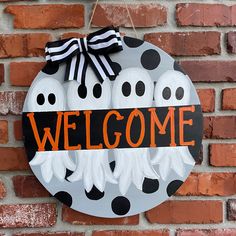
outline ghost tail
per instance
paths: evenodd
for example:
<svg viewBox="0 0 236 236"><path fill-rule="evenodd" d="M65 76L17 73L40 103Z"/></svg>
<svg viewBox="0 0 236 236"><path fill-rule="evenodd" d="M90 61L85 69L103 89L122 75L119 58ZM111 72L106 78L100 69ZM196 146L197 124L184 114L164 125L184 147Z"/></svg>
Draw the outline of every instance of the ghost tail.
<svg viewBox="0 0 236 236"><path fill-rule="evenodd" d="M30 166L35 166L40 165L42 177L46 183L49 183L54 175L59 181L64 181L66 174L66 169L73 171L75 170L75 165L71 159L70 158L67 151L56 151L50 152L52 151L47 151L45 152L36 152L35 156L34 157L30 162Z"/></svg>
<svg viewBox="0 0 236 236"><path fill-rule="evenodd" d="M152 179L157 179L160 177L159 176L155 171L151 164L150 159L150 154L148 149L146 148L140 148L138 149L135 148L131 149L115 149L114 151L116 163L114 173L114 177L118 179L119 179L119 189L122 195L126 194L132 182L137 188L137 189L142 190L142 185L145 177Z"/></svg>
<svg viewBox="0 0 236 236"><path fill-rule="evenodd" d="M83 180L83 184L86 191L90 192L93 186L94 185L98 190L102 192L104 191L106 182L109 182L113 184L116 184L117 182L113 176L110 167L108 160L108 150L82 150L78 151L75 151L77 165L76 163L76 169L74 173L70 176L67 179L72 182Z"/></svg>
<svg viewBox="0 0 236 236"><path fill-rule="evenodd" d="M184 146L180 147L173 147L175 148L169 147L158 147L155 155L152 160L152 164L155 165L159 164L159 173L163 180L166 180L171 170L171 169L177 174L181 177L184 177L185 169L184 165L187 164L193 166L195 165L195 162L192 156L189 151L188 147Z"/></svg>

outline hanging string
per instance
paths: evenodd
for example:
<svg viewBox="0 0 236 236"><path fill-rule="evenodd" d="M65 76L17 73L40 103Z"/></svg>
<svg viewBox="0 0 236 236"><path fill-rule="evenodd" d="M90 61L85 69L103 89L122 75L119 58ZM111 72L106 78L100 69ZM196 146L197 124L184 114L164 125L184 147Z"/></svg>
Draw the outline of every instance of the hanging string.
<svg viewBox="0 0 236 236"><path fill-rule="evenodd" d="M123 0L124 4L126 8L126 10L128 14L129 19L132 27L135 34L136 38L138 38L138 35L135 27L133 21L128 5L126 1L127 0ZM96 2L91 15L88 25L88 29L90 29L94 15L98 4L99 0L96 0Z"/></svg>

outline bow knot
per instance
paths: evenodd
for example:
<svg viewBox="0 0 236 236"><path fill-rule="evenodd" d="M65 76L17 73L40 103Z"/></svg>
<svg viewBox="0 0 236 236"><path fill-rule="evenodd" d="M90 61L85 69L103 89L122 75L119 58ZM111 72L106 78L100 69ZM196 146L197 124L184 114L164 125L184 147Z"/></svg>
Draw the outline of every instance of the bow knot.
<svg viewBox="0 0 236 236"><path fill-rule="evenodd" d="M51 42L47 43L45 50L46 56L46 60L52 62L57 63L61 63L66 62L66 73L65 80L81 80L81 83L84 83L86 70L89 63L97 76L100 82L102 82L108 77L116 76L118 73L114 67L112 62L108 55L110 53L117 52L122 50L122 46L121 39L118 29L113 27L108 27L90 34L86 37L82 38L73 38Z"/></svg>

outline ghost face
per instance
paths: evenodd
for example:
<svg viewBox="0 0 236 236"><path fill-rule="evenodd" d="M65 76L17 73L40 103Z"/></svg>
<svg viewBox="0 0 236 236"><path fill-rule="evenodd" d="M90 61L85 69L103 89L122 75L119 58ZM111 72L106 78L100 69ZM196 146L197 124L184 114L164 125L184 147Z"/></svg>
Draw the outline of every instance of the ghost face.
<svg viewBox="0 0 236 236"><path fill-rule="evenodd" d="M70 110L86 110L90 109L92 110L101 109L105 109L109 108L111 99L111 90L110 83L109 79L107 79L101 84L91 68L88 68L86 73L85 84L85 85L81 84L76 81L69 81L67 84L67 97L68 105Z"/></svg>
<svg viewBox="0 0 236 236"><path fill-rule="evenodd" d="M112 94L112 101L114 108L126 108L145 107L149 107L152 105L153 95L154 86L151 78L146 70L139 68L129 68L121 71L121 73L117 77L114 83Z"/></svg>
<svg viewBox="0 0 236 236"><path fill-rule="evenodd" d="M158 80L155 87L154 96L156 106L178 106L187 105L189 104L190 96L190 82L187 76L186 76L180 72L176 71L172 71L170 70L161 75L161 76Z"/></svg>
<svg viewBox="0 0 236 236"><path fill-rule="evenodd" d="M28 111L33 112L53 111L57 111L64 110L65 108L65 96L63 88L61 84L55 79L46 77L40 80L34 82L29 91L27 97L27 103Z"/></svg>

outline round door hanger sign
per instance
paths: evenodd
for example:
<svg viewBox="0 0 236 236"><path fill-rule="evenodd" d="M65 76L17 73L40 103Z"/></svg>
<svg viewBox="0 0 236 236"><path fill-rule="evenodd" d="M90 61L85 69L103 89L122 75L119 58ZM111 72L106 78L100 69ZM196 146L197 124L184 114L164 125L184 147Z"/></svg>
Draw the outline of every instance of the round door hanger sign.
<svg viewBox="0 0 236 236"><path fill-rule="evenodd" d="M47 43L46 48L46 56L47 64L37 75L28 92L23 109L23 129L28 160L32 171L44 187L59 200L73 209L90 215L113 218L133 215L151 209L169 198L181 186L192 170L198 158L202 136L202 115L200 103L195 89L189 78L176 62L167 54L156 46L138 39L120 36L116 28L108 27L81 39L73 38Z"/></svg>

